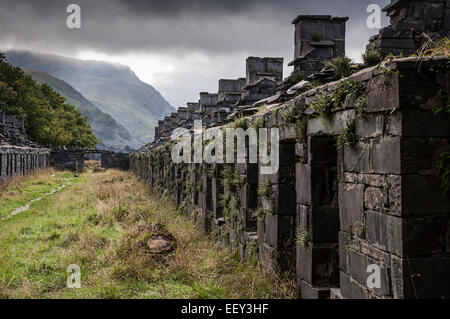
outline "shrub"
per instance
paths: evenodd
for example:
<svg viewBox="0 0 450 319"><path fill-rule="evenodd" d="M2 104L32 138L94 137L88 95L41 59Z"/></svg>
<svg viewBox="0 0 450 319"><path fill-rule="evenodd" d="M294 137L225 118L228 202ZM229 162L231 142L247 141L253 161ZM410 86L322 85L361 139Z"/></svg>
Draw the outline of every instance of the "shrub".
<svg viewBox="0 0 450 319"><path fill-rule="evenodd" d="M62 146L73 148L88 148L95 147L99 142L92 130L88 122L87 117L82 115L74 106L66 103L66 99L59 94L48 85L36 83L31 77L27 75L19 68L14 67L10 64L6 62L4 54L0 53L0 109L5 113L13 115L19 115L24 116L26 132L30 140L51 148Z"/></svg>
<svg viewBox="0 0 450 319"><path fill-rule="evenodd" d="M267 179L266 179L263 184L259 189L258 192L262 197L269 198L271 195L272 190L272 186L269 180Z"/></svg>
<svg viewBox="0 0 450 319"><path fill-rule="evenodd" d="M300 82L304 79L303 75L299 72L293 72L287 80L286 83L294 85Z"/></svg>
<svg viewBox="0 0 450 319"><path fill-rule="evenodd" d="M381 53L376 50L372 49L365 52L362 56L365 64L369 66L373 66L376 65L382 61L382 58Z"/></svg>
<svg viewBox="0 0 450 319"><path fill-rule="evenodd" d="M315 101L310 104L311 108L317 113L317 117L324 119L324 120L330 117L333 105L333 101L331 96L327 95L325 92L321 92L323 93L317 95L317 97Z"/></svg>
<svg viewBox="0 0 450 319"><path fill-rule="evenodd" d="M252 120L251 121L249 125L250 128L253 128L258 131L259 129L264 127L264 118L262 116L258 116L260 117L257 117Z"/></svg>
<svg viewBox="0 0 450 319"><path fill-rule="evenodd" d="M296 234L296 239L297 243L300 243L303 247L307 247L309 245L310 237L311 237L309 232L307 231L303 231L299 228L298 227Z"/></svg>
<svg viewBox="0 0 450 319"><path fill-rule="evenodd" d="M450 152L444 152L441 156L439 161L437 165L437 167L441 172L441 177L442 181L441 185L443 190L444 195L448 194L450 190Z"/></svg>
<svg viewBox="0 0 450 319"><path fill-rule="evenodd" d="M450 38L449 40L448 36L437 41L432 41L430 38L429 40L419 52L418 55L421 56L449 56L450 54Z"/></svg>
<svg viewBox="0 0 450 319"><path fill-rule="evenodd" d="M296 115L295 111L293 107L286 108L288 109L283 110L281 114L283 119L285 123L285 124L294 123L296 119Z"/></svg>
<svg viewBox="0 0 450 319"><path fill-rule="evenodd" d="M241 117L240 117L233 122L228 125L228 128L235 128L233 129L241 128L245 130L248 128L247 122L246 122L245 118Z"/></svg>
<svg viewBox="0 0 450 319"><path fill-rule="evenodd" d="M307 137L307 123L308 123L306 118L301 118L303 119L298 119L296 122L296 131L298 140L305 142Z"/></svg>
<svg viewBox="0 0 450 319"><path fill-rule="evenodd" d="M327 63L326 68L334 71L335 76L339 78L346 77L350 76L353 72L352 65L352 60L347 57L338 57Z"/></svg>
<svg viewBox="0 0 450 319"><path fill-rule="evenodd" d="M338 146L342 146L346 145L353 148L355 145L357 141L356 132L355 134L356 126L355 121L353 121L349 123L348 122L346 126L342 131L338 138L338 143L337 141Z"/></svg>
<svg viewBox="0 0 450 319"><path fill-rule="evenodd" d="M322 39L322 37L320 33L318 32L313 32L312 36L312 40L316 42L320 42Z"/></svg>
<svg viewBox="0 0 450 319"><path fill-rule="evenodd" d="M263 209L262 208L258 208L252 215L252 217L256 218L260 221L265 221L265 217L267 212Z"/></svg>

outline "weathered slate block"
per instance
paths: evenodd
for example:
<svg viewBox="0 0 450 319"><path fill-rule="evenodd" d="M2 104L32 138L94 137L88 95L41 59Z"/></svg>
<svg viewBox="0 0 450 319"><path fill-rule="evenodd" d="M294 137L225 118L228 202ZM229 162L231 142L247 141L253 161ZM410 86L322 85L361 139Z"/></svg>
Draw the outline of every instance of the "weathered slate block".
<svg viewBox="0 0 450 319"><path fill-rule="evenodd" d="M349 123L354 119L356 114L355 110L346 110L341 112L333 113L329 119L325 120L325 124L322 118L313 118L308 121L308 126L307 131L308 135L336 135L340 133L347 125Z"/></svg>
<svg viewBox="0 0 450 319"><path fill-rule="evenodd" d="M353 147L344 146L344 167L345 171L351 172L362 173L366 173L370 172L370 161L369 163L370 155L370 151L369 144L364 142L359 142Z"/></svg>
<svg viewBox="0 0 450 319"><path fill-rule="evenodd" d="M340 273L340 285L342 296L346 299L370 299L370 297L366 289L354 280L350 278L347 274L342 271Z"/></svg>
<svg viewBox="0 0 450 319"><path fill-rule="evenodd" d="M371 211L366 211L366 223L367 239L369 244L380 249L388 251L399 256L403 256L403 247L402 243L403 229L402 220L403 219L377 212Z"/></svg>
<svg viewBox="0 0 450 319"><path fill-rule="evenodd" d="M311 167L308 165L297 163L296 166L296 185L297 203L308 205L312 205L312 199L311 188L312 184L311 175Z"/></svg>
<svg viewBox="0 0 450 319"><path fill-rule="evenodd" d="M365 189L364 200L365 208L370 210L375 211L383 212L384 210L388 205L388 195L386 191L380 188L374 187L369 187Z"/></svg>
<svg viewBox="0 0 450 319"><path fill-rule="evenodd" d="M367 273L368 266L376 264L380 266L380 275L381 283L380 288L374 288L368 290L372 290L376 293L384 296L388 296L391 294L390 277L390 269L385 266L378 261L371 258L355 251L349 249L348 254L349 255L347 268L351 277L362 285L367 285L367 280L371 273Z"/></svg>
<svg viewBox="0 0 450 319"><path fill-rule="evenodd" d="M372 115L368 118L358 117L356 119L356 134L358 138L365 138L381 136L383 134L384 126L384 115Z"/></svg>
<svg viewBox="0 0 450 319"><path fill-rule="evenodd" d="M386 76L379 75L369 80L366 91L367 99L367 112L377 112L396 109L400 107L399 90L399 75L393 72Z"/></svg>
<svg viewBox="0 0 450 319"><path fill-rule="evenodd" d="M358 184L349 184L339 183L339 202L340 220L341 230L351 233L350 230L362 220L362 216L364 212L363 202L364 190L364 185Z"/></svg>
<svg viewBox="0 0 450 319"><path fill-rule="evenodd" d="M393 138L384 138L377 140L371 141L370 152L370 170L375 173L384 174L401 174L401 149L400 138L395 137Z"/></svg>
<svg viewBox="0 0 450 319"><path fill-rule="evenodd" d="M212 209L214 218L218 218L223 217L223 208L220 204L220 201L221 197L224 193L224 189L223 185L217 178L213 177L211 181L212 202Z"/></svg>
<svg viewBox="0 0 450 319"><path fill-rule="evenodd" d="M294 241L295 223L295 216L285 216L266 214L265 221L265 226L264 241L268 244L273 247L287 247L292 246Z"/></svg>

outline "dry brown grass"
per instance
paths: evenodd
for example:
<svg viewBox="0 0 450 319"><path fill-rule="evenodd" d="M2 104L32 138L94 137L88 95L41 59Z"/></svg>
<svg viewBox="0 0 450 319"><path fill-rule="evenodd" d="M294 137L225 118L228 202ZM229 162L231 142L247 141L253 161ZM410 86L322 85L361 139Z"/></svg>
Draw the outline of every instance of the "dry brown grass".
<svg viewBox="0 0 450 319"><path fill-rule="evenodd" d="M431 39L428 35L424 34L423 33L424 37L428 40L424 44L419 50L417 54L419 56L450 56L450 39L446 37L439 39Z"/></svg>
<svg viewBox="0 0 450 319"><path fill-rule="evenodd" d="M5 297L96 298L294 298L296 289L292 279L284 280L265 273L257 264L241 262L236 255L213 241L184 216L179 215L173 205L149 193L147 186L141 182L130 172L110 170L98 174L86 173L70 189L59 193L51 200L40 202L41 207L34 210L12 227L0 228L0 266L3 270L0 280L0 289ZM74 262L82 268L82 288L75 290L65 289L66 267ZM161 253L155 252L148 241L156 239L168 240L174 249ZM15 256L11 260L5 256Z"/></svg>
<svg viewBox="0 0 450 319"><path fill-rule="evenodd" d="M106 220L113 220L121 223L123 228L127 230L125 238L118 247L118 251L125 249L127 255L120 255L121 259L128 260L125 264L119 263L114 271L114 276L118 277L145 278L150 281L155 280L155 269L159 269L158 275L186 277L201 281L220 281L222 288L231 293L227 297L236 298L243 296L250 298L295 298L295 280L277 277L271 273L261 276L264 272L259 266L241 262L231 253L218 244L210 240L208 236L199 231L195 225L185 217L177 214L176 209L171 203L161 200L158 196L150 194L146 186L136 180L134 176L122 171L109 171L96 181L93 192L98 199L97 209ZM167 231L175 236L177 246L176 253L162 263L151 258L145 252L144 238L154 232L154 225L159 223L166 225Z"/></svg>
<svg viewBox="0 0 450 319"><path fill-rule="evenodd" d="M51 183L53 180L52 175L55 175L56 171L52 168L47 168L45 169L37 170L31 173L24 176L19 176L12 178L8 180L2 184L0 184L0 198L10 188L18 188L22 187L25 183L31 184L36 182L43 183Z"/></svg>

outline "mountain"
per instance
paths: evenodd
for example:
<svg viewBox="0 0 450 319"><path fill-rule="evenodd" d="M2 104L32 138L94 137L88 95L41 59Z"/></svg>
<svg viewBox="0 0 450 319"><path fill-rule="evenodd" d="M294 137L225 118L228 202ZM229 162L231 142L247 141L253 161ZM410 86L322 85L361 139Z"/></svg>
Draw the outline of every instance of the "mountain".
<svg viewBox="0 0 450 319"><path fill-rule="evenodd" d="M44 72L33 70L23 70L28 74L39 84L46 83L61 95L66 98L66 103L73 105L79 111L84 115L88 117L88 121L100 142L99 148L104 148L121 151L127 146L131 148L135 148L139 146L139 143L131 138L130 134L123 126L119 124L108 114L101 111L88 100L80 93L67 83Z"/></svg>
<svg viewBox="0 0 450 319"><path fill-rule="evenodd" d="M122 65L96 61L87 61L50 54L45 54L27 51L7 51L6 55L8 62L23 69L34 70L44 72L64 81L77 90L95 106L103 112L110 114L114 119L128 130L132 138L142 145L146 144L154 138L154 130L158 120L168 115L175 110L162 96L156 89L140 80L130 68Z"/></svg>

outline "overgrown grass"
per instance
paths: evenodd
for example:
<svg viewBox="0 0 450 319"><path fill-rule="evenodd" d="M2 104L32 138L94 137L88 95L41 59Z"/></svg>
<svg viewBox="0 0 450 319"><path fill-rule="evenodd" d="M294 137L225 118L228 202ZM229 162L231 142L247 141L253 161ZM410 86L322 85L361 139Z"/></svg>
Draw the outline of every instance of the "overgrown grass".
<svg viewBox="0 0 450 319"><path fill-rule="evenodd" d="M370 50L367 50L362 56L363 59L365 64L369 66L373 66L378 64L383 61L381 60L383 59L381 53L378 51L374 49Z"/></svg>
<svg viewBox="0 0 450 319"><path fill-rule="evenodd" d="M0 223L0 297L7 298L288 298L295 297L294 282L279 280L272 275L264 274L258 265L240 262L237 253L232 253L212 241L198 230L190 220L178 214L172 205L149 193L146 186L137 180L133 174L126 172L109 171L95 174L87 173L79 177L76 183L62 191L37 203L28 211ZM145 241L153 235L156 225L163 225L176 241L176 252L162 258L154 258L145 251ZM67 267L72 264L81 266L81 289L70 289L66 287Z"/></svg>
<svg viewBox="0 0 450 319"><path fill-rule="evenodd" d="M420 56L449 56L450 54L450 39L446 37L441 39L434 41L431 39L428 40L418 52L417 55Z"/></svg>
<svg viewBox="0 0 450 319"><path fill-rule="evenodd" d="M339 57L333 59L329 62L326 64L326 68L334 71L336 77L339 78L344 78L349 76L354 73L353 69L352 68L352 61L350 58L346 57Z"/></svg>
<svg viewBox="0 0 450 319"><path fill-rule="evenodd" d="M66 179L73 177L73 173L63 172L58 172L52 169L46 169L37 171L25 177L18 177L14 178L0 186L0 219L8 215L18 208L27 205L30 201L41 197L45 194L57 188L65 183Z"/></svg>

